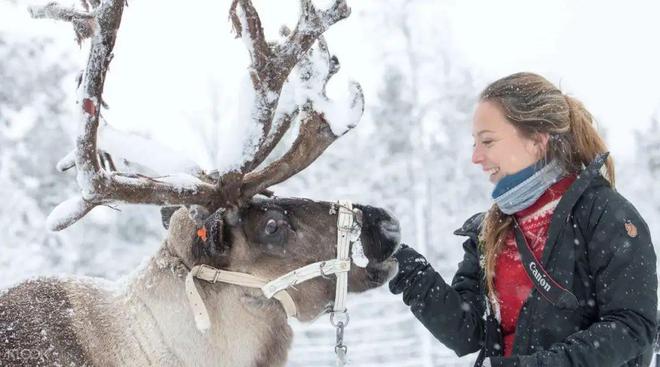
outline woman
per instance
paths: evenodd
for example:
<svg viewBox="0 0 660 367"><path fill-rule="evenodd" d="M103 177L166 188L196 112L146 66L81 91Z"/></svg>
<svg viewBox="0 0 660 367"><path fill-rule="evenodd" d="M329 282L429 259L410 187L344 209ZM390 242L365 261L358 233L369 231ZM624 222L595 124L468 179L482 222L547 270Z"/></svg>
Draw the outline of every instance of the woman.
<svg viewBox="0 0 660 367"><path fill-rule="evenodd" d="M495 186L493 193L494 203L488 212L472 216L455 234L468 237L463 244L465 255L450 285L413 249L404 245L394 256L399 263L399 271L389 284L394 294L403 293L403 299L414 314L436 338L460 356L480 350L476 366L649 366L656 329L657 290L656 259L647 224L633 206L614 189L614 166L603 141L593 126L591 116L579 101L564 94L543 77L529 73L517 73L494 82L482 92L473 120L474 150L471 162L481 166Z"/></svg>

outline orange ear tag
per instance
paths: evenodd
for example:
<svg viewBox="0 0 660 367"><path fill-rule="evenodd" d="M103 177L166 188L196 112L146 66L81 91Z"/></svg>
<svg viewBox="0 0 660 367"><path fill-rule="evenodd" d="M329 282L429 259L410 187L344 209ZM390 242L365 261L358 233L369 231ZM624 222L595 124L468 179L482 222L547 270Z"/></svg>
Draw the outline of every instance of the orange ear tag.
<svg viewBox="0 0 660 367"><path fill-rule="evenodd" d="M205 243L207 239L207 232L205 227L203 227L197 230L197 235L200 239L201 238Z"/></svg>

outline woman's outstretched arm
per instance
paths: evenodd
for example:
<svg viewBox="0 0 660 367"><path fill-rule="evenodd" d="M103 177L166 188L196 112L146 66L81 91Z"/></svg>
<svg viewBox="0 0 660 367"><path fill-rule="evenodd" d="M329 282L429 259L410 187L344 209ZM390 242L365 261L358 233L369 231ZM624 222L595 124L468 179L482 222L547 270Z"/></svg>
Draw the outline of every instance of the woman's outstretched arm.
<svg viewBox="0 0 660 367"><path fill-rule="evenodd" d="M435 337L459 356L465 355L477 351L482 347L484 338L484 327L485 299L481 289L479 262L477 251L477 245L471 237L463 245L465 252L463 261L459 264L459 268L450 286L444 280L431 266L424 257L411 248L404 245L394 256L399 264L399 272L390 283L390 290L395 294L403 293L403 302L410 307L411 311Z"/></svg>

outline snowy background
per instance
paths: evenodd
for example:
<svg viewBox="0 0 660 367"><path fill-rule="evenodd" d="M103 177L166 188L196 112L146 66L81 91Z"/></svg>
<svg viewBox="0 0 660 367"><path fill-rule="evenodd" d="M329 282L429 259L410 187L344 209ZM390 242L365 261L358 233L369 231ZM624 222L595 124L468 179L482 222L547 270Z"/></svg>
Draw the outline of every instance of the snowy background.
<svg viewBox="0 0 660 367"><path fill-rule="evenodd" d="M618 189L635 204L649 224L656 243L660 243L660 92L659 4L648 1L626 6L623 2L581 1L526 2L522 1L352 0L353 15L330 29L326 34L330 50L340 58L342 69L329 86L331 96L344 94L347 79L359 80L366 95L366 112L358 127L331 146L310 168L274 189L278 195L331 200L342 198L389 208L401 219L404 241L419 249L448 280L462 255L461 240L451 234L468 216L489 206L490 185L479 169L470 164L471 145L470 122L476 96L488 82L516 71L533 71L542 74L588 106L609 143L618 168ZM28 19L25 0L0 0L0 289L37 275L71 273L118 279L156 251L164 235L157 207L98 208L67 230L53 234L45 229L45 219L54 206L77 192L73 173L59 174L54 164L71 149L76 126L73 115L75 76L86 57L87 46L77 47L69 24ZM116 129L151 138L208 168L223 166L232 155L226 153L240 132L240 86L248 60L243 44L232 37L227 14L230 0L186 2L131 0L124 13L104 96L110 108L103 117ZM475 356L457 357L423 330L399 300L384 288L348 298L352 321L346 330L350 356L355 366L470 366ZM325 318L311 325L295 324L296 336L289 366L332 366L334 334ZM268 36L275 38L280 24L296 25L297 7L296 0L255 1Z"/></svg>

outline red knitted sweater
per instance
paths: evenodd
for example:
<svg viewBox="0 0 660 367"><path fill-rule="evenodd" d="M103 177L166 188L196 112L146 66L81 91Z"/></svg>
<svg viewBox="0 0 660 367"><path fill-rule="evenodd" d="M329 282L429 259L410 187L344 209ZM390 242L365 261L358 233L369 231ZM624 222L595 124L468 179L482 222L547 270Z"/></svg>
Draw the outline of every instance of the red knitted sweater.
<svg viewBox="0 0 660 367"><path fill-rule="evenodd" d="M504 345L504 356L510 356L512 352L516 326L520 310L531 291L533 284L524 270L512 231L507 236L504 249L497 257L496 262L494 284L498 299ZM575 176L568 176L553 185L531 206L515 214L517 220L525 236L537 259L541 259L548 233L549 225L555 208L561 197L575 180Z"/></svg>

